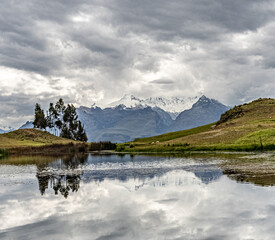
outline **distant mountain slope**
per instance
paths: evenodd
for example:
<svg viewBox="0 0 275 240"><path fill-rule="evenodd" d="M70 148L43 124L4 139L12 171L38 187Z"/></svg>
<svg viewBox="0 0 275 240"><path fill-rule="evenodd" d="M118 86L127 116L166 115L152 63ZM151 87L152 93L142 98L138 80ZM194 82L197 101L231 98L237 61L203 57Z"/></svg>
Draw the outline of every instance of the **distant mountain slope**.
<svg viewBox="0 0 275 240"><path fill-rule="evenodd" d="M138 137L152 136L152 135L160 133L164 133L169 125L171 124L172 120L169 114L162 110L158 108L151 109L151 107L141 108L127 108L126 109L124 105L120 105L114 108L108 108L102 109L97 107L93 108L81 107L77 109L77 111L79 118L84 124L89 141L104 141L123 142L132 140Z"/></svg>
<svg viewBox="0 0 275 240"><path fill-rule="evenodd" d="M205 97L207 96L202 96L192 107L191 109L183 111L175 120L171 125L168 130L172 132L176 131L188 129L208 124L216 121L220 119L221 114L228 110L230 108L229 107L222 104L216 100Z"/></svg>
<svg viewBox="0 0 275 240"><path fill-rule="evenodd" d="M27 129L34 128L33 122L31 121L27 121L26 123L22 125L19 129Z"/></svg>
<svg viewBox="0 0 275 240"><path fill-rule="evenodd" d="M200 150L275 150L275 99L259 99L249 103L234 107L223 114L218 122L191 129L180 131L167 133L162 135L147 138L137 139L131 143L131 149L129 143L119 146L124 151L150 151L154 152L169 151Z"/></svg>
<svg viewBox="0 0 275 240"><path fill-rule="evenodd" d="M119 105L123 105L127 108L133 108L140 107L138 108L146 107L159 108L170 114L173 120L174 119L184 110L191 108L193 104L197 101L199 97L185 97L187 98L181 97L183 98L175 97L168 98L160 97L152 97L145 99L138 98L132 95L126 94L119 100L111 103L107 106L113 108L119 106Z"/></svg>

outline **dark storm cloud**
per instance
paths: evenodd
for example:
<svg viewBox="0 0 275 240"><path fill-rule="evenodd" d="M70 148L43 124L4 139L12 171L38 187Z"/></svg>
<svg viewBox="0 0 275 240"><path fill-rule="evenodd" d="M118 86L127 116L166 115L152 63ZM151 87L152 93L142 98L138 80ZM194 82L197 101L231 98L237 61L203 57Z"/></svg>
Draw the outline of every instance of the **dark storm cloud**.
<svg viewBox="0 0 275 240"><path fill-rule="evenodd" d="M106 57L120 62L125 58L125 49L128 44L119 39L119 35L124 37L131 32L145 34L158 40L175 41L179 38L207 41L218 40L225 32L239 32L251 30L253 31L265 24L273 18L274 11L269 10L268 5L271 1L242 0L224 1L217 0L209 1L166 1L162 0L156 1L141 0L137 1L106 1L102 2L96 1L53 1L41 2L37 1L17 2L6 1L2 3L0 22L1 38L1 64L7 66L45 74L49 74L55 69L61 68L62 63L69 61L69 56L63 56L55 51L53 39L62 37L65 39L75 41L87 49L90 53L99 52ZM103 23L118 28L117 36L103 36L104 28L96 30L84 23L81 28L73 28L70 17L82 11L88 14L97 14L93 9L105 12L102 19ZM90 55L91 59L95 56Z"/></svg>
<svg viewBox="0 0 275 240"><path fill-rule="evenodd" d="M171 1L159 0L157 1L143 0L137 1L124 1L117 5L117 1L106 1L105 5L116 13L115 18L118 23L123 23L133 31L139 31L143 33L145 31L152 32L156 37L171 38L178 37L203 39L208 38L213 38L218 37L209 35L209 33L219 35L225 32L239 32L251 30L253 31L273 19L273 11L268 8L269 4L273 2L269 0L260 2L257 0L234 0L230 1L226 0L203 0L195 1L191 0L183 1Z"/></svg>
<svg viewBox="0 0 275 240"><path fill-rule="evenodd" d="M9 98L0 103L10 106L10 113L14 109L25 114L32 111L27 110L36 98L41 98L45 103L51 101L52 96L57 99L61 95L69 101L89 106L96 99L113 100L128 92L146 97L159 95L172 96L194 95L202 92L231 106L247 99L274 95L275 87L273 78L275 65L274 57L275 25L275 5L273 0L187 0L183 1L179 0L140 0L136 1L126 0L119 1L115 0L82 0L18 1L0 0L1 5L0 16L0 67L15 71L20 70L31 79L31 74L38 74L42 77L35 77L36 82L48 80L47 86L43 86L38 96L32 88L23 87L21 94L14 90L14 85L8 86L4 70L0 76L0 83L5 83L5 88L0 88L0 96L4 93L16 102L23 102L19 107L9 103ZM27 78L26 85L31 83ZM165 89L166 84L172 87ZM262 86L256 83L262 81Z"/></svg>

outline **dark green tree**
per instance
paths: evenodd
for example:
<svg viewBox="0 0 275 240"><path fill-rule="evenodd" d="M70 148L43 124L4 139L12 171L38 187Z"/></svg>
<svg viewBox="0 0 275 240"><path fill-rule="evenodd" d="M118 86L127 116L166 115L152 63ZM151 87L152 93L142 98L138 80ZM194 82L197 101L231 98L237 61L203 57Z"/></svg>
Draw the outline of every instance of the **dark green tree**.
<svg viewBox="0 0 275 240"><path fill-rule="evenodd" d="M60 98L55 105L54 112L55 124L57 128L58 128L60 132L63 126L63 118L64 112L66 108L62 98Z"/></svg>
<svg viewBox="0 0 275 240"><path fill-rule="evenodd" d="M47 114L46 118L44 112L38 102L35 106L35 114L34 127L37 128L46 129L47 127L50 129L54 128L55 132L57 127L59 130L59 136L62 137L80 141L88 141L86 133L82 124L78 119L78 115L77 114L76 109L73 104L68 104L66 108L63 101L61 97L55 106L51 102Z"/></svg>
<svg viewBox="0 0 275 240"><path fill-rule="evenodd" d="M86 133L84 129L84 127L81 122L82 121L78 121L78 128L76 133L75 140L87 142L88 139Z"/></svg>
<svg viewBox="0 0 275 240"><path fill-rule="evenodd" d="M56 111L59 115L63 115L64 112L66 108L64 102L62 98L60 98L56 104L55 107Z"/></svg>
<svg viewBox="0 0 275 240"><path fill-rule="evenodd" d="M53 104L54 103L50 103L49 110L47 112L47 127L49 127L51 129L55 127L55 110Z"/></svg>
<svg viewBox="0 0 275 240"><path fill-rule="evenodd" d="M47 120L45 116L44 112L41 108L40 104L36 103L35 108L35 118L33 123L34 127L35 128L46 129L47 125Z"/></svg>
<svg viewBox="0 0 275 240"><path fill-rule="evenodd" d="M63 125L62 129L61 130L60 137L65 138L72 139L74 140L73 134L71 132L67 126L68 125Z"/></svg>
<svg viewBox="0 0 275 240"><path fill-rule="evenodd" d="M76 134L77 129L78 125L78 120L77 122L78 116L76 112L76 108L72 105L68 104L67 107L64 112L63 119L65 126L66 124L68 128L72 134L72 136L75 136Z"/></svg>

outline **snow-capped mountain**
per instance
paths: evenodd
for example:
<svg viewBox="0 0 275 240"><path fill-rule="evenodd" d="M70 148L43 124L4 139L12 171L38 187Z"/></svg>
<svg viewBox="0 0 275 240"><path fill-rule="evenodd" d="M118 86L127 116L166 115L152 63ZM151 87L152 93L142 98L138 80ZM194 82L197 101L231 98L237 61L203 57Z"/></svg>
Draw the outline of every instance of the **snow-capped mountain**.
<svg viewBox="0 0 275 240"><path fill-rule="evenodd" d="M187 109L190 109L195 102L200 98L198 97L188 97L184 98L174 97L169 98L159 97L152 97L145 99L138 98L132 95L126 94L119 100L111 103L106 107L110 107L112 108L116 107L120 105L123 105L128 108L135 108L139 107L141 108L150 107L154 108L156 107L161 109L169 113L172 118L173 119L174 119L183 111Z"/></svg>
<svg viewBox="0 0 275 240"><path fill-rule="evenodd" d="M177 131L181 130L188 129L204 125L214 122L220 119L221 113L222 115L225 111L229 110L230 107L227 106L214 99L207 98L207 97L203 95L204 96L200 97L198 101L194 104L193 105L191 109L185 110L181 113L178 116L174 121L169 128L169 131Z"/></svg>

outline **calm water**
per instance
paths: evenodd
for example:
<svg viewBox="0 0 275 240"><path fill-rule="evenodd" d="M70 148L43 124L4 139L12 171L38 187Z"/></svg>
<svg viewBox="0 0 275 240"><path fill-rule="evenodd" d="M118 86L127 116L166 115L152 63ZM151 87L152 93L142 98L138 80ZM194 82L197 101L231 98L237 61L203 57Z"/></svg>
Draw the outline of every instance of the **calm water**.
<svg viewBox="0 0 275 240"><path fill-rule="evenodd" d="M275 181L275 155L253 155L245 156L232 154L228 156L211 155L170 156L90 155L54 157L25 156L0 160L0 239L139 239L275 239L275 189L273 185Z"/></svg>

